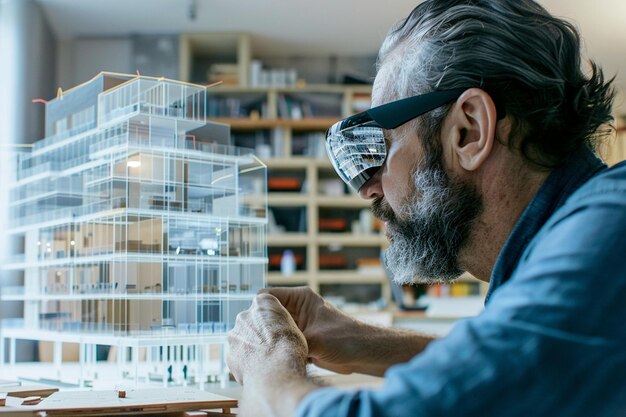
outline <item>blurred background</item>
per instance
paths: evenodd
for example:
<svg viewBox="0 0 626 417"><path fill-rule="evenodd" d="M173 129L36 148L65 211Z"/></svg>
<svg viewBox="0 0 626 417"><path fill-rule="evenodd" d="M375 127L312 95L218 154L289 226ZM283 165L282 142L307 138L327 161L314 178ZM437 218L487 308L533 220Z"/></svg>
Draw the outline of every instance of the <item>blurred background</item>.
<svg viewBox="0 0 626 417"><path fill-rule="evenodd" d="M339 181L323 153L323 131L336 120L369 107L376 53L390 26L413 10L415 0L373 1L225 0L0 0L0 142L4 153L44 138L44 106L33 99L49 100L105 71L155 76L204 84L222 81L222 85L215 89L209 109L211 117L231 125L233 144L253 148L268 166L269 218L269 285L309 285L339 305L366 314L387 305L393 294L379 256L387 244L369 210L369 204L353 194ZM607 0L600 3L583 0L541 0L549 11L577 23L584 39L584 55L600 64L608 76L615 76L618 93L615 110L619 137L623 132L626 55L625 1ZM452 312L457 308L459 316L475 313L475 303L462 304L485 293L485 286L466 276L454 285L401 289L398 296L410 308L422 294L441 301L448 325L456 318ZM14 167L4 163L0 167L0 230L7 228L7 180L14 176ZM603 152L610 164L626 157L623 141L613 139ZM20 302L0 302L1 317L19 317L23 308ZM40 353L34 344L26 344L17 352L23 360L33 359ZM18 285L23 277L8 271L0 271L2 285ZM0 239L0 262L21 243ZM387 324L402 324L404 318L392 315L381 320Z"/></svg>

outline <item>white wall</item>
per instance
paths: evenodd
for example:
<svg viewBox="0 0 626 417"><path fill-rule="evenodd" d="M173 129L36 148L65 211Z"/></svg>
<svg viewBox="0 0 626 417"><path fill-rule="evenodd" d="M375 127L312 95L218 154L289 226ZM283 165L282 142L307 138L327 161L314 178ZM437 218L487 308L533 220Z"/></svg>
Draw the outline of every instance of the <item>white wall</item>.
<svg viewBox="0 0 626 417"><path fill-rule="evenodd" d="M65 39L58 42L57 69L57 85L66 90L89 80L102 71L129 73L135 73L136 69L132 68L132 43L129 37L119 37L114 38L89 38Z"/></svg>
<svg viewBox="0 0 626 417"><path fill-rule="evenodd" d="M79 84L92 78L101 71L106 71L126 73L134 73L131 63L132 51L132 44L129 38L114 38L110 39L77 39L74 43L73 65L74 71L74 83Z"/></svg>
<svg viewBox="0 0 626 417"><path fill-rule="evenodd" d="M160 76L174 79L178 79L178 37L174 35L126 35L117 37L88 37L59 40L57 48L57 84L64 89L68 89L88 80L100 72L105 71L127 73L134 74L138 69L143 75Z"/></svg>

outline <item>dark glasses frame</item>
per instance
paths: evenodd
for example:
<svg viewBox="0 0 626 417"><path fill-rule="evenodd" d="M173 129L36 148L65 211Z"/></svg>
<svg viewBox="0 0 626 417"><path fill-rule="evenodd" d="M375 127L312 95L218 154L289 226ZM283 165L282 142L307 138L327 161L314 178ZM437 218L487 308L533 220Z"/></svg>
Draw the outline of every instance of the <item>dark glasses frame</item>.
<svg viewBox="0 0 626 417"><path fill-rule="evenodd" d="M468 88L459 88L450 90L436 91L406 98L387 103L356 114L340 121L334 124L326 133L326 137L332 134L342 132L340 131L358 126L364 126L377 127L385 129L394 129L426 113L457 99Z"/></svg>

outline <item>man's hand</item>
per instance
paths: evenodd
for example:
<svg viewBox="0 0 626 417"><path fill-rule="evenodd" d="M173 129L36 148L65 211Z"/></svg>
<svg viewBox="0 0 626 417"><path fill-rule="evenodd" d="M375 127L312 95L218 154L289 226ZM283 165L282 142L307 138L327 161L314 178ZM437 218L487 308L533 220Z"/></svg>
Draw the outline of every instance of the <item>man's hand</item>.
<svg viewBox="0 0 626 417"><path fill-rule="evenodd" d="M308 345L308 359L318 366L340 373L348 373L357 372L380 376L392 365L408 361L415 355L421 352L433 338L398 329L389 329L368 325L349 316L327 302L320 296L307 287L296 288L272 288L260 290L260 294L270 294L277 298L290 314L295 322L306 338Z"/></svg>
<svg viewBox="0 0 626 417"><path fill-rule="evenodd" d="M308 345L308 359L318 366L340 373L350 373L355 371L352 362L358 358L359 345L365 335L360 333L362 324L341 311L326 301L320 296L307 287L300 287L296 288L280 288L262 289L261 293L271 294L277 298L292 316L295 322L306 338Z"/></svg>
<svg viewBox="0 0 626 417"><path fill-rule="evenodd" d="M230 370L238 382L243 385L250 379L258 377L263 378L274 373L287 371L304 376L306 373L307 343L305 338L290 315L274 296L267 294L259 294L253 301L252 306L238 315L234 329L228 333L229 352L227 362Z"/></svg>
<svg viewBox="0 0 626 417"><path fill-rule="evenodd" d="M307 342L291 316L273 295L260 293L254 300L251 307L238 315L234 329L228 333L229 352L227 359L228 366L238 382L243 385L242 397L239 403L239 415L248 416L270 415L280 417L292 416L302 398L308 393L318 388L306 380Z"/></svg>

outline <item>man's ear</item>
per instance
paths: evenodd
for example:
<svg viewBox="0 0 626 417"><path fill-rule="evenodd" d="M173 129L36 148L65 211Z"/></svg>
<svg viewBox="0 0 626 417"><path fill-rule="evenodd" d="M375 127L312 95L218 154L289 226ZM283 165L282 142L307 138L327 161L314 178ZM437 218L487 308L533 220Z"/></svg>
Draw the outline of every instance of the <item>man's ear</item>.
<svg viewBox="0 0 626 417"><path fill-rule="evenodd" d="M495 104L489 95L484 90L473 88L464 92L457 100L452 110L447 146L460 166L467 171L474 171L482 165L491 153L495 138L495 132L497 117Z"/></svg>

